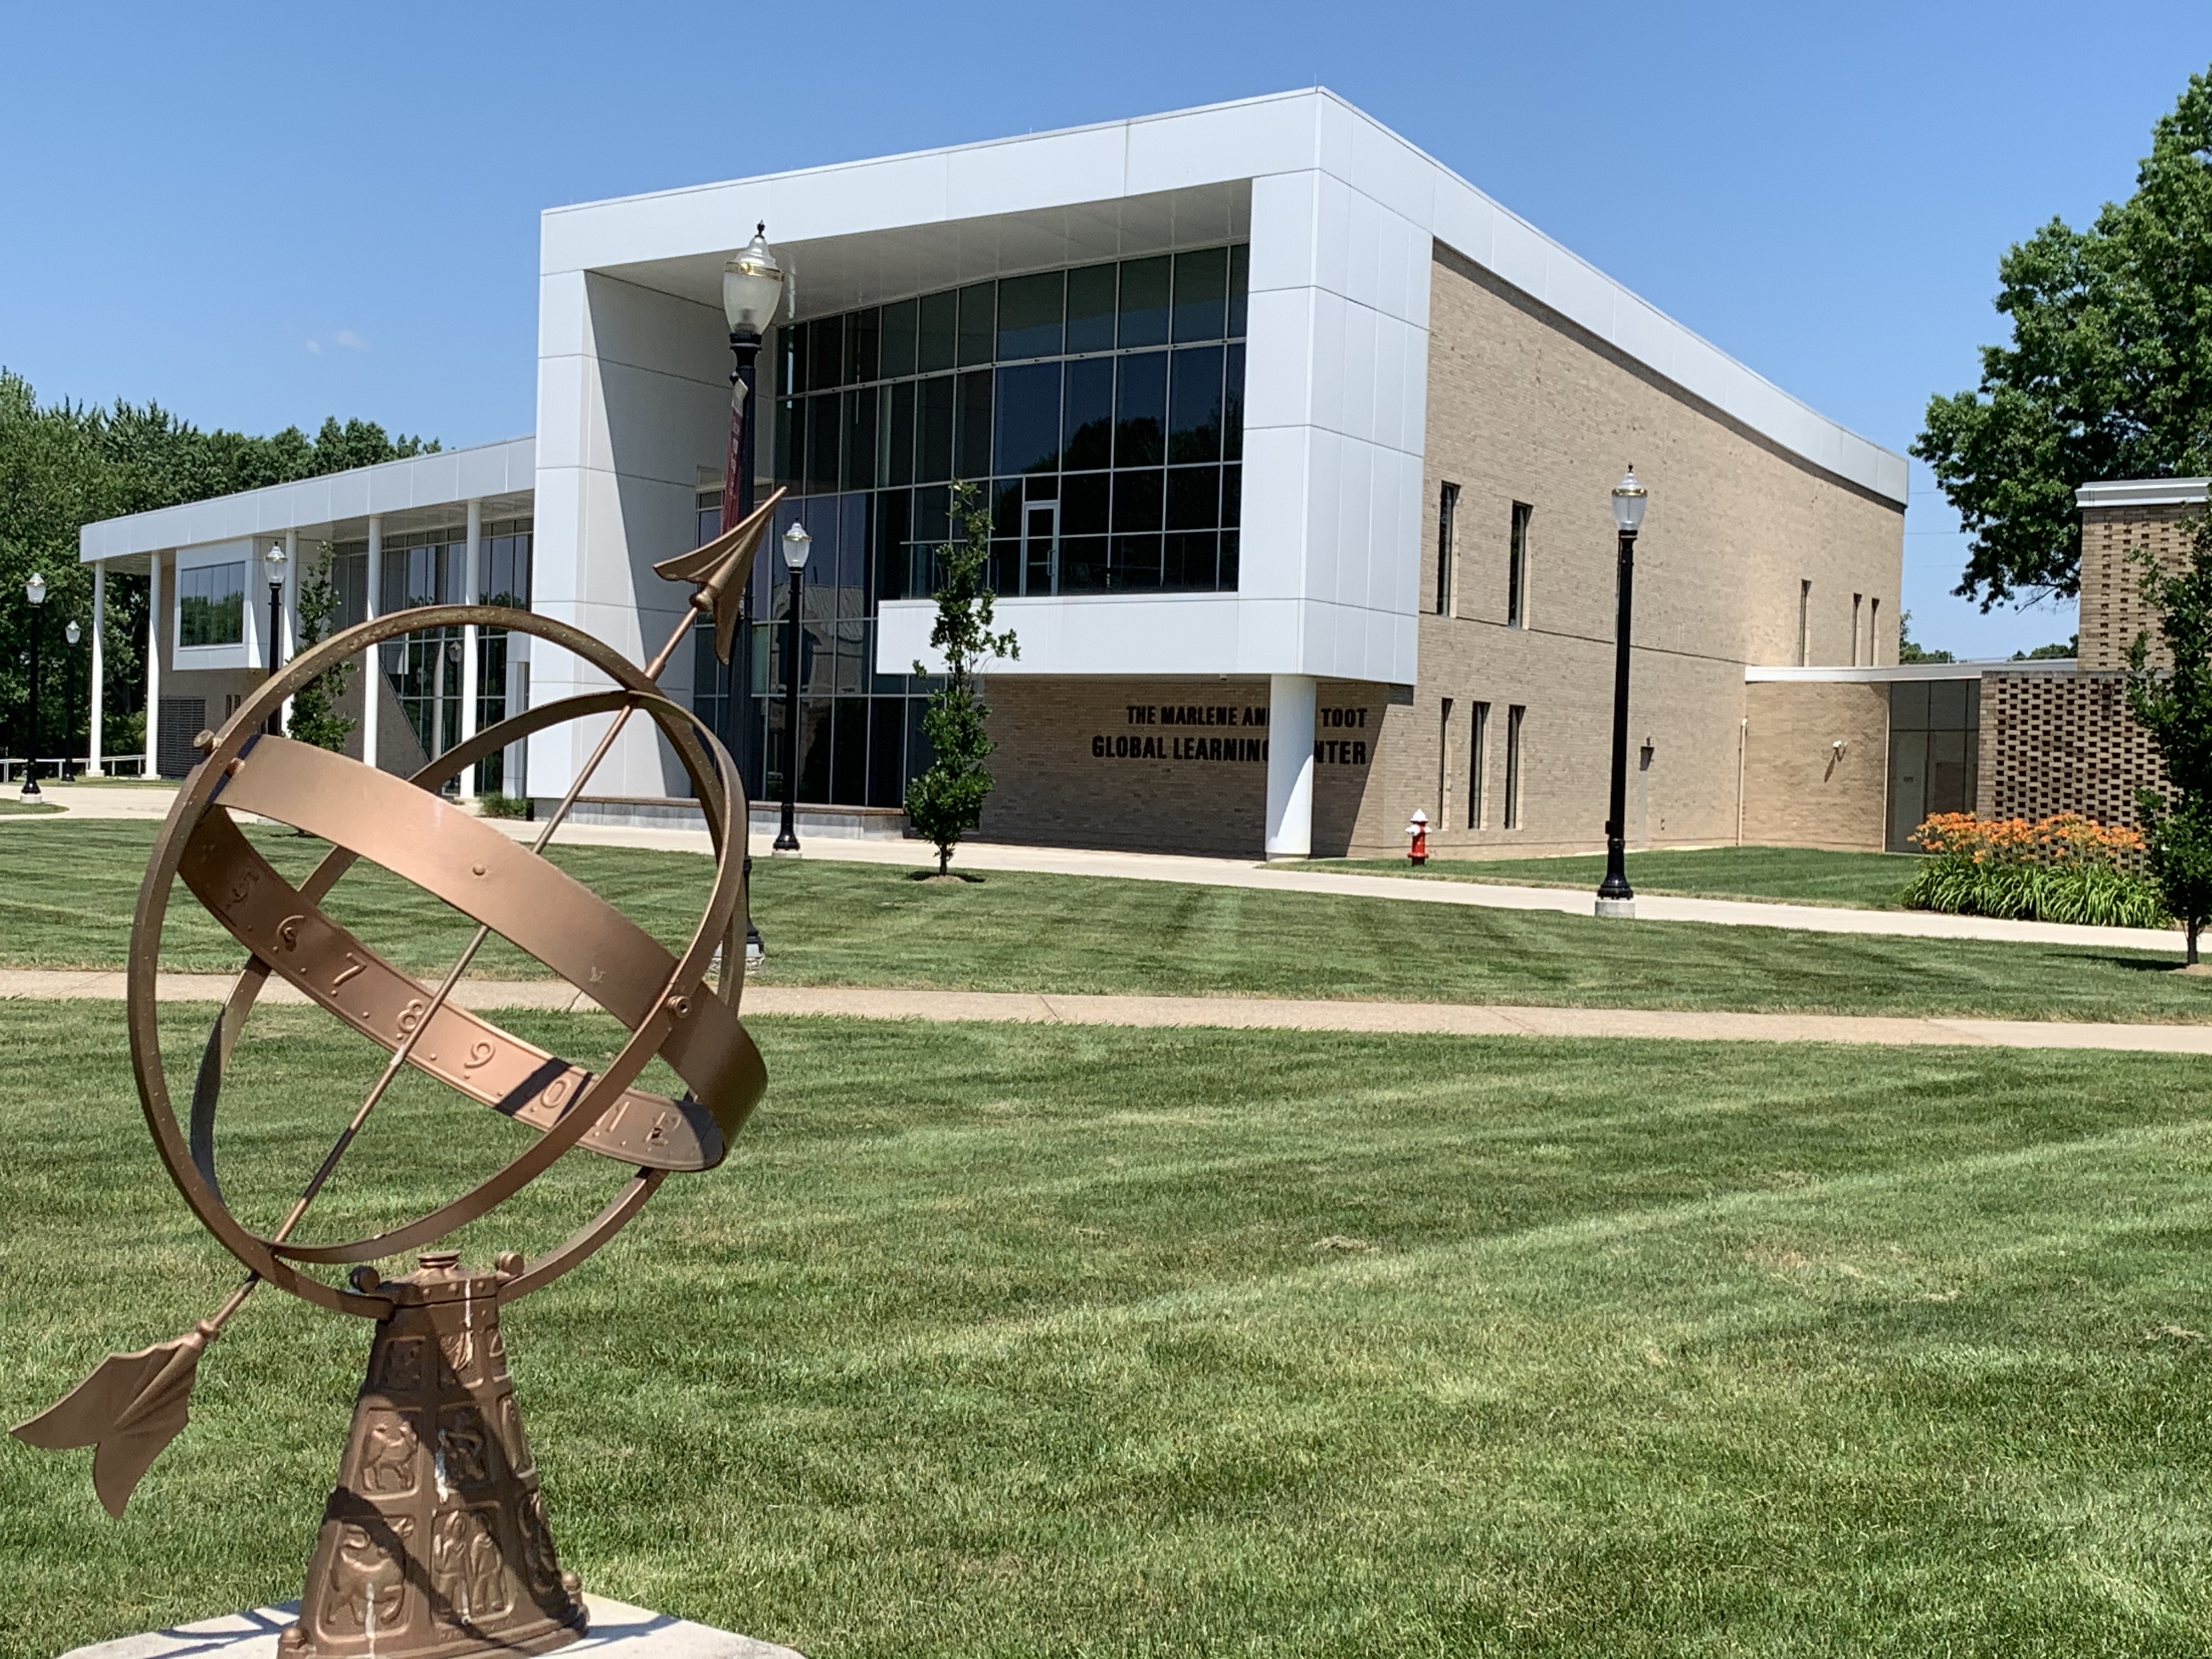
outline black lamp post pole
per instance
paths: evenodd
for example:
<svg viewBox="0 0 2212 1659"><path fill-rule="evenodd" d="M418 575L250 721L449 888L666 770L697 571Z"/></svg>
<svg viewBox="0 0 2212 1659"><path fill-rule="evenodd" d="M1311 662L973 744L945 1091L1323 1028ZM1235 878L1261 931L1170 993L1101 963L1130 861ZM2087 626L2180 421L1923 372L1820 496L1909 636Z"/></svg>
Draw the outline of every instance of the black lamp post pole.
<svg viewBox="0 0 2212 1659"><path fill-rule="evenodd" d="M1632 901L1634 896L1625 872L1625 826L1628 743L1635 532L1621 531L1618 541L1616 644L1608 821L1607 825L1607 870L1596 895L1600 901Z"/></svg>
<svg viewBox="0 0 2212 1659"><path fill-rule="evenodd" d="M726 534L754 508L755 439L753 415L760 337L748 331L732 331L729 337L734 361L731 376L733 389L730 438L726 456L720 524ZM764 957L764 942L752 914L750 901L750 856L743 860L742 873L747 921L746 951L750 957ZM726 683L736 675L737 660L722 667L726 691L733 693L735 688ZM734 706L734 696L725 700L724 708ZM750 629L746 631L745 649L750 650Z"/></svg>
<svg viewBox="0 0 2212 1659"><path fill-rule="evenodd" d="M70 757L68 751L74 743L74 687L76 672L73 645L65 658L64 672L64 726L60 756L59 779L65 783L70 781Z"/></svg>
<svg viewBox="0 0 2212 1659"><path fill-rule="evenodd" d="M280 669L281 580L272 580L268 584L269 611L267 657L269 678L275 679ZM267 735L283 736L283 716L281 705L270 710L264 728Z"/></svg>
<svg viewBox="0 0 2212 1659"><path fill-rule="evenodd" d="M785 761L781 828L772 850L781 853L797 852L801 845L795 833L795 812L799 756L799 699L801 637L800 618L804 583L804 566L790 569L789 603L785 648Z"/></svg>
<svg viewBox="0 0 2212 1659"><path fill-rule="evenodd" d="M30 606L30 643L28 720L25 780L19 794L25 800L39 800L43 796L38 784L36 751L40 730L40 641L43 605L35 603Z"/></svg>

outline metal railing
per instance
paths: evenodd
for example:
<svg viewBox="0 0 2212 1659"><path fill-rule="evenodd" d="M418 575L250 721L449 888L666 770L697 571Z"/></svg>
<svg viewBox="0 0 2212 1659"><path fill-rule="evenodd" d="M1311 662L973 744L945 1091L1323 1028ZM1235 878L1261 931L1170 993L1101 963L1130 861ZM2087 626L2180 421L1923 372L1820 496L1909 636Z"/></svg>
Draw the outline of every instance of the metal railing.
<svg viewBox="0 0 2212 1659"><path fill-rule="evenodd" d="M88 762L80 755L36 757L40 782L60 781L65 765L71 782L82 776ZM144 754L104 756L102 763L104 775L117 777L143 777L148 775ZM27 762L23 757L0 756L0 784L21 784Z"/></svg>

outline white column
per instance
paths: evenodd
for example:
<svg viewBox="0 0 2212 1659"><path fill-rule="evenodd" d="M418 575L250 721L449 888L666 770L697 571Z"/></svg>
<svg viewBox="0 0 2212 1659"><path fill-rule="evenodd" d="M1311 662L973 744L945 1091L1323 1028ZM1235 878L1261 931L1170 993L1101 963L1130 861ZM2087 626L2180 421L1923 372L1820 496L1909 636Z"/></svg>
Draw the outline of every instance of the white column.
<svg viewBox="0 0 2212 1659"><path fill-rule="evenodd" d="M283 579L283 592L280 607L278 657L279 664L288 664L297 653L297 606L301 573L299 568L299 536L296 529L287 529L284 539L287 559ZM288 696L282 703L280 730L289 734L293 715L294 700Z"/></svg>
<svg viewBox="0 0 2212 1659"><path fill-rule="evenodd" d="M1265 854L1269 860L1310 857L1315 735L1317 683L1313 676L1273 675L1270 682Z"/></svg>
<svg viewBox="0 0 2212 1659"><path fill-rule="evenodd" d="M93 572L94 583L89 672L89 721L88 761L83 776L95 778L104 776L104 635L106 602L106 561L95 561Z"/></svg>
<svg viewBox="0 0 2212 1659"><path fill-rule="evenodd" d="M464 627L459 736L464 744L474 738L477 731L477 710L479 690L478 630L473 623ZM466 570L464 603L473 605L482 603L482 501L471 498L466 504ZM477 793L477 768L472 765L465 770L459 781L460 799L473 799Z"/></svg>
<svg viewBox="0 0 2212 1659"><path fill-rule="evenodd" d="M378 765L378 728L380 702L380 646L368 648L362 666L363 714L361 725L363 762L373 768ZM368 517L365 617L372 620L380 614L382 559L382 520L380 514Z"/></svg>
<svg viewBox="0 0 2212 1659"><path fill-rule="evenodd" d="M146 679L143 750L141 775L150 778L158 775L160 682L161 672L160 640L163 601L161 571L161 555L157 551L149 556L149 615L145 645Z"/></svg>

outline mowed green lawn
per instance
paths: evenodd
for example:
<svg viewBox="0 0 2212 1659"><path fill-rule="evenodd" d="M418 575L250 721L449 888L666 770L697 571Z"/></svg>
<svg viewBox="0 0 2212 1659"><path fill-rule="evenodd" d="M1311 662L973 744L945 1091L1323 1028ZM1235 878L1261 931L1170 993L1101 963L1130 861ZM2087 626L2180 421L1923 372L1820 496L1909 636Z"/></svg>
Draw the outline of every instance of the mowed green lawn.
<svg viewBox="0 0 2212 1659"><path fill-rule="evenodd" d="M2157 1056L1481 1040L878 1024L757 1021L774 1087L722 1170L674 1180L615 1247L510 1315L509 1348L563 1557L595 1591L793 1644L817 1659L951 1655L2197 1656L2212 1647L2211 1128L2201 1063ZM85 1455L0 1446L0 1655L10 1659L295 1595L367 1349L367 1329L262 1293L208 1355L191 1425L115 1523L94 1503ZM106 1352L179 1334L235 1281L160 1174L137 1123L114 1006L1 1006L0 1415L43 1408ZM249 1027L226 1103L240 1132L224 1172L242 1207L272 1215L371 1074L370 1054L302 1010L273 1010ZM323 1237L454 1189L517 1132L487 1112L403 1091L380 1115L313 1224ZM466 1242L471 1259L556 1237L617 1178L576 1159ZM609 1022L549 1014L512 1023L579 1059L605 1049ZM170 1049L186 1072L205 1011L178 1010Z"/></svg>
<svg viewBox="0 0 2212 1659"><path fill-rule="evenodd" d="M1754 846L1628 853L1625 860L1626 875L1638 893L1783 902L1891 909L1920 862L1916 856ZM1310 868L1425 878L1595 890L1606 872L1606 859L1601 855L1473 860L1434 859L1417 868L1404 859L1314 860Z"/></svg>
<svg viewBox="0 0 2212 1659"><path fill-rule="evenodd" d="M2106 947L1939 941L1690 924L1600 922L1589 917L1192 884L994 872L970 883L928 884L895 866L763 859L755 866L754 910L770 951L765 981L787 985L871 985L1040 992L1213 994L2177 1022L2212 1018L2212 982L2172 974L2177 958ZM0 827L0 966L118 966L125 957L131 908L154 830L143 824L63 819ZM336 890L331 908L402 964L434 979L447 969L474 930L465 919L372 867L360 865ZM668 941L685 938L703 899L708 866L697 855L556 845L552 856ZM235 968L238 950L180 888L173 902L163 960L178 969ZM325 849L286 831L255 830L255 839L282 869L301 875ZM478 974L499 978L544 971L496 939L477 959Z"/></svg>

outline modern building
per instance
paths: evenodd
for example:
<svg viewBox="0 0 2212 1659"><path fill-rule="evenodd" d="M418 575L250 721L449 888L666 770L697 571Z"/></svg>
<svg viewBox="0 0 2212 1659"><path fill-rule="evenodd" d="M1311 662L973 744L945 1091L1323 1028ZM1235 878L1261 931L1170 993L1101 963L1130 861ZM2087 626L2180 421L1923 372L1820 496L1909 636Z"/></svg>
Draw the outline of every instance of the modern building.
<svg viewBox="0 0 2212 1659"><path fill-rule="evenodd" d="M1620 287L1340 99L1313 90L1108 125L548 210L542 222L536 436L88 526L85 559L156 572L159 680L149 747L165 771L189 762L189 736L252 681L258 548L283 540L293 581L327 542L352 615L504 591L643 656L678 623L685 599L650 567L710 533L719 512L731 362L719 297L722 265L761 221L791 275L791 309L763 351L758 477L812 533L796 744L782 729L781 573L763 561L736 665L725 672L702 644L667 681L726 734L757 798L779 795L787 764L818 829L896 833L904 783L923 764L932 560L963 480L991 516L999 618L1020 644L986 679L999 749L986 836L1256 855L1387 851L1418 806L1445 854L1589 847L1605 819L1615 585L1609 489L1632 463L1651 492L1638 553L1629 837L1637 844L1705 843L1827 826L1797 798L1841 768L1887 778L1887 734L1844 742L1790 726L1778 671L1879 672L1893 663L1907 464L1809 409ZM406 767L506 709L586 688L589 672L543 642L419 639L388 647L360 717L382 765ZM586 816L667 820L689 816L681 769L641 723L590 783ZM506 758L483 787L559 796L597 734L553 729Z"/></svg>

